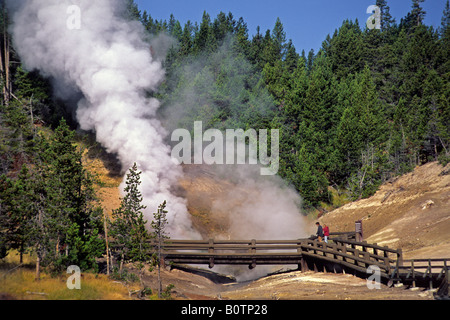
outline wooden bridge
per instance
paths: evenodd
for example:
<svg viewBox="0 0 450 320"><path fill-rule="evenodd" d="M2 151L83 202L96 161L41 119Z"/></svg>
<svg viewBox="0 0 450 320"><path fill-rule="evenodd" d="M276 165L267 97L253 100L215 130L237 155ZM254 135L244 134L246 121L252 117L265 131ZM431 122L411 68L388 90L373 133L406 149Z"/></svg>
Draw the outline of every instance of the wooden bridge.
<svg viewBox="0 0 450 320"><path fill-rule="evenodd" d="M403 283L413 287L418 286L432 288L439 288L437 295L448 298L450 259L403 260L402 250L354 240L354 233L334 233L328 243L308 239L286 240L205 240L190 241L186 240L169 240L164 243L162 253L164 263L208 265L211 269L216 265L248 265L251 270L258 265L297 265L301 271L312 270L321 272L350 273L366 279L373 274L367 270L377 270L380 277L380 281L388 285L396 283Z"/></svg>

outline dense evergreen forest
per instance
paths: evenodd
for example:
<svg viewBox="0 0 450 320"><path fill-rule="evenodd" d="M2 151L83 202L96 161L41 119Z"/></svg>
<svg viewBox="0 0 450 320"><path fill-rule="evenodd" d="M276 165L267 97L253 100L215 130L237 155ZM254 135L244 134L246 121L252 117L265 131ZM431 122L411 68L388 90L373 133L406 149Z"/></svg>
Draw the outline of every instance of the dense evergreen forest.
<svg viewBox="0 0 450 320"><path fill-rule="evenodd" d="M332 202L329 186L348 192L352 199L370 196L387 179L406 172L428 161L448 161L450 142L450 61L450 10L448 2L444 8L441 27L437 30L422 23L426 14L421 6L421 1L412 1L411 11L398 23L391 17L387 1L378 0L377 4L381 9L381 29L369 30L355 21L347 20L324 40L319 52L298 52L284 30L282 22L278 19L273 29L262 32L258 29L254 37L249 37L249 31L243 18L235 19L232 14L221 13L213 20L206 11L200 24L188 21L183 27L172 15L168 21L154 21L147 12L140 13L135 6L134 14L151 34L166 32L177 39L177 44L169 51L166 62L167 78L159 93L167 112L177 114L177 125L192 126L194 120L202 120L207 128L266 128L279 129L281 133L280 158L280 175L301 193L306 208Z"/></svg>
<svg viewBox="0 0 450 320"><path fill-rule="evenodd" d="M301 194L306 210L334 203L330 187L355 199L371 196L383 182L429 161L449 162L450 158L450 12L449 0L444 8L441 27L437 29L423 24L426 13L421 6L422 0L413 0L409 14L399 21L393 20L386 0L376 0L382 12L381 29L369 30L356 21L346 20L324 40L319 52L299 50L288 37L279 18L272 30L262 31L258 28L255 35L250 36L245 20L222 12L213 18L205 11L201 22L187 22L184 26L172 15L169 20L155 20L129 0L130 19L140 20L151 39L164 35L170 44L164 60L167 78L155 95L162 101L161 117L168 127L192 127L194 120L202 120L205 128L280 129L280 176ZM36 71L26 71L21 65L8 32L8 14L2 5L0 21L1 98L0 115L0 258L10 249L17 249L21 254L31 250L38 254L38 263L55 267L76 264L83 269L95 268L94 259L104 252L104 225L102 209L97 201L94 189L95 180L82 166L82 153L73 130L76 125L64 103L54 98L49 80L44 78Z"/></svg>

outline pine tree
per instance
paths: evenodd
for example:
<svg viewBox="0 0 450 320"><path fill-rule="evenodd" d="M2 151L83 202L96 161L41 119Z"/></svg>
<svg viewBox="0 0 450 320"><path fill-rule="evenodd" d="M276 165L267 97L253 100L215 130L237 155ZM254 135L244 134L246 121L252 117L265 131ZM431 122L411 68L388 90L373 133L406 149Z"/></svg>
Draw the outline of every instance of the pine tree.
<svg viewBox="0 0 450 320"><path fill-rule="evenodd" d="M0 259L3 259L8 253L11 248L11 243L13 243L11 238L14 237L14 232L15 228L12 220L10 217L10 213L13 207L14 195L14 182L3 173L0 177L0 195L1 193L0 202Z"/></svg>
<svg viewBox="0 0 450 320"><path fill-rule="evenodd" d="M178 41L181 41L183 34L183 29L180 22L177 20L176 20L172 30L171 33L171 35L175 37Z"/></svg>
<svg viewBox="0 0 450 320"><path fill-rule="evenodd" d="M145 228L145 221L143 217L143 210L147 208L142 204L143 199L139 187L141 183L140 178L141 171L139 173L136 162L129 170L126 180L126 186L124 189L125 195L121 202L120 207L112 212L112 221L110 229L110 234L113 239L113 243L117 246L121 261L120 267L120 271L122 271L124 261L130 259L133 261L144 262L148 259L146 247L146 241L148 238Z"/></svg>
<svg viewBox="0 0 450 320"><path fill-rule="evenodd" d="M191 20L188 20L185 25L183 31L180 42L180 49L179 53L181 57L186 56L190 54L192 50L192 41L193 43L192 37L193 27L190 21Z"/></svg>
<svg viewBox="0 0 450 320"><path fill-rule="evenodd" d="M308 53L307 61L306 63L308 72L312 72L311 71L313 68L315 56L314 49L311 49Z"/></svg>
<svg viewBox="0 0 450 320"><path fill-rule="evenodd" d="M11 199L9 214L10 224L10 235L9 240L11 248L16 249L20 255L20 264L23 260L23 254L27 253L30 241L29 242L30 223L33 211L33 204L35 200L34 196L34 191L32 183L32 175L26 165L23 165L22 168L13 184Z"/></svg>
<svg viewBox="0 0 450 320"><path fill-rule="evenodd" d="M337 157L333 160L334 164L337 168L335 171L336 179L341 179L346 177L350 172L354 172L356 168L361 168L361 163L360 156L362 151L367 149L372 144L377 145L385 139L385 122L376 90L376 88L371 77L370 71L367 66L363 72L356 75L355 79L350 83L348 100L346 101L347 105L343 113L337 128L335 150Z"/></svg>
<svg viewBox="0 0 450 320"><path fill-rule="evenodd" d="M126 17L131 20L141 20L141 16L140 9L139 11L137 4L133 1L135 0L126 0L126 9L127 7Z"/></svg>
<svg viewBox="0 0 450 320"><path fill-rule="evenodd" d="M354 74L361 71L364 67L364 63L362 57L364 57L364 45L361 31L357 21L354 22L346 20L335 34L331 37L330 46L326 56L330 59L332 69L338 80L343 78L350 74Z"/></svg>
<svg viewBox="0 0 450 320"><path fill-rule="evenodd" d="M17 208L22 211L15 215L16 219L26 220L26 244L37 253L36 278L40 279L40 269L41 265L50 267L52 271L57 271L69 265L77 265L84 270L96 268L95 258L100 256L103 249L103 241L100 237L101 227L100 221L101 209L96 203L93 187L93 180L83 167L81 160L81 153L74 144L73 133L68 127L65 121L61 121L60 125L55 131L54 136L50 139L40 136L37 140L39 153L32 174L28 174L27 168L23 168L16 183L18 191L16 195Z"/></svg>
<svg viewBox="0 0 450 320"><path fill-rule="evenodd" d="M381 30L384 31L388 30L390 28L395 24L395 20L390 13L390 8L388 5L386 0L376 0L376 5L380 8L381 16Z"/></svg>
<svg viewBox="0 0 450 320"><path fill-rule="evenodd" d="M145 220L142 212L139 212L136 220L130 232L130 249L128 255L130 260L139 271L139 277L141 284L142 289L140 293L145 294L146 288L144 283L143 278L145 263L151 260L152 256L152 250L150 242L151 236L147 230L147 220Z"/></svg>
<svg viewBox="0 0 450 320"><path fill-rule="evenodd" d="M211 26L211 19L209 14L205 11L204 11L199 31L196 33L193 45L195 53L199 53L205 50L211 52L215 50L216 48L215 38Z"/></svg>
<svg viewBox="0 0 450 320"><path fill-rule="evenodd" d="M252 37L251 45L248 58L250 62L254 65L258 67L259 71L260 70L264 67L262 60L263 44L263 37L261 33L260 32L260 26L257 26L257 30L256 34Z"/></svg>
<svg viewBox="0 0 450 320"><path fill-rule="evenodd" d="M327 189L329 183L324 172L320 170L315 162L317 158L314 154L309 152L308 145L304 144L300 149L296 157L293 168L294 177L291 180L294 184L304 200L303 207L309 208L317 206L320 201L329 202L330 198Z"/></svg>
<svg viewBox="0 0 450 320"><path fill-rule="evenodd" d="M450 0L447 0L445 8L443 12L443 15L441 19L441 22L440 33L442 37L450 26Z"/></svg>
<svg viewBox="0 0 450 320"><path fill-rule="evenodd" d="M236 24L235 31L234 29L235 38L235 42L234 51L237 52L242 53L245 57L249 56L250 46L250 42L248 39L248 30L247 25L242 17L241 17Z"/></svg>
<svg viewBox="0 0 450 320"><path fill-rule="evenodd" d="M412 0L412 6L411 17L410 17L414 25L418 26L421 25L424 20L426 13L421 6L421 2L422 3L426 0Z"/></svg>
<svg viewBox="0 0 450 320"><path fill-rule="evenodd" d="M1 15L0 18L0 33L2 45L0 51L0 74L2 86L2 90L3 100L4 105L8 105L10 101L11 97L12 90L11 71L11 60L12 56L11 47L11 37L8 32L9 21L9 17L6 6L5 1L1 1L0 6Z"/></svg>
<svg viewBox="0 0 450 320"><path fill-rule="evenodd" d="M155 262L157 264L158 274L158 297L161 298L162 291L161 270L161 264L163 263L162 250L164 241L169 238L166 228L168 223L166 216L168 212L165 210L166 206L166 200L158 208L158 209L153 215L153 219L151 223L151 228L152 226L153 231L151 235L154 240L155 238L155 247L156 251Z"/></svg>
<svg viewBox="0 0 450 320"><path fill-rule="evenodd" d="M275 24L274 28L272 31L272 37L274 49L275 54L276 54L275 58L278 60L284 60L286 52L287 45L286 44L286 32L284 31L284 27L279 17L278 17Z"/></svg>

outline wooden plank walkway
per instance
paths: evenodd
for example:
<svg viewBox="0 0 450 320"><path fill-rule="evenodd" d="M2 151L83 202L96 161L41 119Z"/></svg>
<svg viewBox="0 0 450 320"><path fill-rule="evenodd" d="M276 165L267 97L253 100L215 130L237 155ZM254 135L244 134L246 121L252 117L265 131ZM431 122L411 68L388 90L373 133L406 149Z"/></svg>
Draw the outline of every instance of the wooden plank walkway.
<svg viewBox="0 0 450 320"><path fill-rule="evenodd" d="M163 246L163 255L165 263L208 265L211 269L216 265L248 265L251 270L258 265L297 265L299 270L311 270L323 272L350 273L366 278L372 274L368 273L368 267L377 267L380 272L380 280L389 285L399 282L412 286L418 286L432 288L439 288L440 295L448 297L448 286L450 259L403 260L402 250L374 244L352 240L353 233L342 233L335 237L330 239L329 243L308 239L284 240L198 240L194 241L184 240L168 240Z"/></svg>
<svg viewBox="0 0 450 320"><path fill-rule="evenodd" d="M235 264L248 265L252 268L259 264L272 264L285 265L294 264L303 270L311 265L313 269L323 269L323 264L332 263L342 266L365 273L369 265L377 265L387 276L390 272L392 266L402 255L401 250L396 250L367 243L335 238L332 242L328 243L308 239L286 240L207 240L194 241L172 240L164 244L163 256L166 262L207 265L211 268L218 264Z"/></svg>
<svg viewBox="0 0 450 320"><path fill-rule="evenodd" d="M166 240L162 247L162 263L208 265L211 269L216 265L247 265L251 270L258 265L296 265L301 271L312 270L321 272L350 273L363 278L367 278L373 274L367 270L375 268L379 273L380 281L388 285L396 283L402 283L411 287L417 286L432 289L438 288L437 295L445 298L449 298L449 280L450 258L404 260L402 250L355 240L355 232L332 233L328 243L307 239L283 240L184 240Z"/></svg>
<svg viewBox="0 0 450 320"><path fill-rule="evenodd" d="M442 259L418 259L404 260L402 264L397 264L392 267L392 271L390 277L392 282L397 281L412 287L428 287L429 289L433 289L437 288L437 295L442 296L449 297L449 282L450 258L446 258Z"/></svg>

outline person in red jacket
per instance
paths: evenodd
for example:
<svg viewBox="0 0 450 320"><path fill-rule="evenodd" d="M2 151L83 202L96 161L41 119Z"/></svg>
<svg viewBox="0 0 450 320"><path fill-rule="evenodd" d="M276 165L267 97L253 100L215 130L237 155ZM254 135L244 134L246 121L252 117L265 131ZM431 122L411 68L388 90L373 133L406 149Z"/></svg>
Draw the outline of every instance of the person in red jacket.
<svg viewBox="0 0 450 320"><path fill-rule="evenodd" d="M324 240L327 244L328 243L329 231L329 229L327 225L325 224L324 223L323 232L324 236Z"/></svg>

